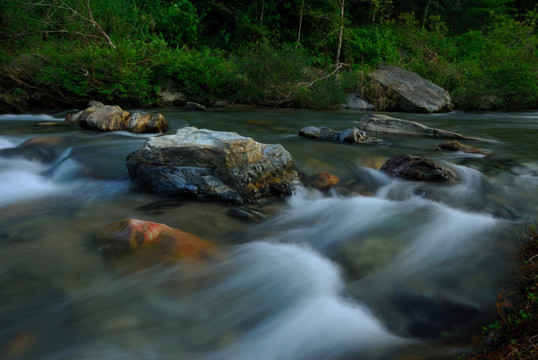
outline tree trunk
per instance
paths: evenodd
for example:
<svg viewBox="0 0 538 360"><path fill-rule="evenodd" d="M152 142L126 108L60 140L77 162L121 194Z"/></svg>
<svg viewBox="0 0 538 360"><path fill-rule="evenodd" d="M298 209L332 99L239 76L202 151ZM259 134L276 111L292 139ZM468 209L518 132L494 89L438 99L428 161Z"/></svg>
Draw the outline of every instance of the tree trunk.
<svg viewBox="0 0 538 360"><path fill-rule="evenodd" d="M338 43L336 55L335 60L335 64L338 65L340 64L340 58L343 34L344 20L344 18L345 0L341 0L340 7L340 26L338 39Z"/></svg>
<svg viewBox="0 0 538 360"><path fill-rule="evenodd" d="M302 24L303 18L304 4L304 0L302 0L301 4L299 20L299 24L298 31L297 39L296 50L300 45L301 38Z"/></svg>

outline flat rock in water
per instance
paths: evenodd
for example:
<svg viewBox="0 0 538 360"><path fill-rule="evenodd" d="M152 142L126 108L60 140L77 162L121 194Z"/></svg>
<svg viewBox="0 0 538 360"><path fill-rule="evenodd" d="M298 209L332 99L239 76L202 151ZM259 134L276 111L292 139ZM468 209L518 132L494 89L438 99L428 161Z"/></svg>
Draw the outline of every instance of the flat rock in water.
<svg viewBox="0 0 538 360"><path fill-rule="evenodd" d="M359 128L364 131L379 133L407 135L445 138L452 139L467 139L462 135L449 131L428 127L419 123L396 118L390 116L379 114L368 114L361 117Z"/></svg>
<svg viewBox="0 0 538 360"><path fill-rule="evenodd" d="M410 112L430 113L435 112L444 112L451 111L453 107L449 93L439 86L423 78L416 73L393 66L385 65L381 65L378 69L368 75L370 78L382 85L384 89L391 92L394 96L396 101L395 110Z"/></svg>
<svg viewBox="0 0 538 360"><path fill-rule="evenodd" d="M407 180L451 184L455 184L459 182L460 178L453 169L448 166L432 160L416 156L400 156L388 160L381 168L381 170L393 177L400 178Z"/></svg>
<svg viewBox="0 0 538 360"><path fill-rule="evenodd" d="M158 193L190 196L200 200L220 200L236 203L253 202L264 197L290 195L292 191L299 183L298 174L292 169L293 160L290 154L279 144L261 144L248 137L244 137L232 132L222 132L188 127L179 130L174 134L155 137L148 140L141 149L128 155L127 166L131 179L140 186Z"/></svg>

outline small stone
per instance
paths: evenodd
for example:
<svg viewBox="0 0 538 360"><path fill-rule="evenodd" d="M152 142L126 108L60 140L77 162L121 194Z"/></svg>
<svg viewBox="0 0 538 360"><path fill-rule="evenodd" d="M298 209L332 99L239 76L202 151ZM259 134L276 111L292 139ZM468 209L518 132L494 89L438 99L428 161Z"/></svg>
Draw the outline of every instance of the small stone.
<svg viewBox="0 0 538 360"><path fill-rule="evenodd" d="M186 102L184 109L190 111L205 111L206 109L206 107L200 104L193 102Z"/></svg>
<svg viewBox="0 0 538 360"><path fill-rule="evenodd" d="M460 151L466 153L483 155L487 155L488 153L486 151L476 148L465 145L456 140L447 140L437 146L437 150L442 151Z"/></svg>

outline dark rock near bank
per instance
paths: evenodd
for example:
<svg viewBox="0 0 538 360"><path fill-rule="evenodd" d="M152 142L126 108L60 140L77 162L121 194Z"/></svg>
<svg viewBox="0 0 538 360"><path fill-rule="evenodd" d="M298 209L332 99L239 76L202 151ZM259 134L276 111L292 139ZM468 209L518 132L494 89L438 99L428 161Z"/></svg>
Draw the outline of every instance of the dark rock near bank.
<svg viewBox="0 0 538 360"><path fill-rule="evenodd" d="M385 90L393 94L396 102L394 110L399 110L409 112L418 112L422 113L443 112L451 111L453 107L449 93L439 86L423 78L417 74L394 66L382 65L375 71L369 74L370 78L382 85Z"/></svg>
<svg viewBox="0 0 538 360"><path fill-rule="evenodd" d="M442 337L444 333L460 330L463 327L470 324L480 316L481 312L478 307L446 298L442 296L418 292L397 285L392 295L391 299L397 309L406 314L407 319L406 329L410 335L423 338L433 339Z"/></svg>
<svg viewBox="0 0 538 360"><path fill-rule="evenodd" d="M399 156L389 160L381 167L381 171L386 173L393 177L414 181L420 181L449 184L455 184L459 182L460 178L453 169L448 166L432 160L416 156Z"/></svg>
<svg viewBox="0 0 538 360"><path fill-rule="evenodd" d="M402 135L406 135L434 137L453 139L465 139L466 137L457 133L439 129L431 128L416 122L409 121L380 114L367 114L362 116L359 124L359 128L364 131L379 133Z"/></svg>
<svg viewBox="0 0 538 360"><path fill-rule="evenodd" d="M341 131L336 131L326 127L319 127L309 126L304 128L299 131L299 135L304 137L316 139L320 140L324 140L349 143L353 144L358 143L371 143L380 142L380 140L371 138L367 136L365 132L354 127L352 128Z"/></svg>
<svg viewBox="0 0 538 360"><path fill-rule="evenodd" d="M292 191L299 183L298 175L292 168L293 160L290 154L279 144L263 144L231 132L221 132L189 127L178 130L175 134L155 137L148 140L142 148L128 155L127 160L127 167L132 180L141 187L159 193L191 196L201 200L219 200L236 203L252 202L265 197L290 195Z"/></svg>
<svg viewBox="0 0 538 360"><path fill-rule="evenodd" d="M123 130L135 133L157 133L165 131L168 125L163 115L159 113L135 113L131 114L118 106L105 105L97 101L90 101L86 109L73 114L68 114L65 120L67 123L76 124L83 128L105 131L112 131Z"/></svg>
<svg viewBox="0 0 538 360"><path fill-rule="evenodd" d="M200 104L193 102L187 102L184 107L185 110L190 111L205 111L206 109L206 107Z"/></svg>

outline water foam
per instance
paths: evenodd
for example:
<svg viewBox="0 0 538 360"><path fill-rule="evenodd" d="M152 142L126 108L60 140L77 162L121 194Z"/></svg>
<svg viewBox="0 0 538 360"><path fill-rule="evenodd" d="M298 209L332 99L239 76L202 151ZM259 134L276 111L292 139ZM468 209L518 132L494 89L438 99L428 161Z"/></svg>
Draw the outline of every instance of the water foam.
<svg viewBox="0 0 538 360"><path fill-rule="evenodd" d="M230 264L239 264L240 271L233 275L212 291L213 295L224 294L244 292L243 298L235 305L240 312L248 312L252 317L252 312L249 306L260 307L267 307L261 318L254 322L250 319L243 319L244 323L255 324L236 342L210 355L209 359L300 359L333 358L349 353L375 351L380 347L389 347L404 343L403 339L390 334L365 306L345 300L342 294L344 285L338 267L326 258L308 247L292 244L256 242L239 247L233 254L233 258Z"/></svg>
<svg viewBox="0 0 538 360"><path fill-rule="evenodd" d="M43 177L41 174L47 168L42 164L26 160L16 159L6 159L0 158L0 206L21 200L49 195L60 191L61 187L56 184L52 181Z"/></svg>
<svg viewBox="0 0 538 360"><path fill-rule="evenodd" d="M6 120L13 121L64 121L64 118L58 118L50 115L42 114L2 114L4 115L0 115L0 121Z"/></svg>

